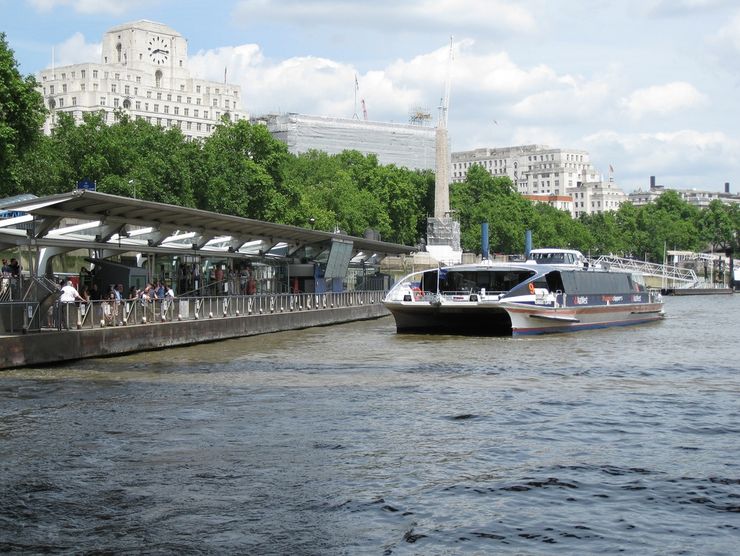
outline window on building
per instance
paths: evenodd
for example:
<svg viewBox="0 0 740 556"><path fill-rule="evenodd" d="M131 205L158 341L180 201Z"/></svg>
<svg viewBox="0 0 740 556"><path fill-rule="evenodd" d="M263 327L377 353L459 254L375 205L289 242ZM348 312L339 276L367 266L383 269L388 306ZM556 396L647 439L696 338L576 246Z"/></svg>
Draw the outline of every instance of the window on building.
<svg viewBox="0 0 740 556"><path fill-rule="evenodd" d="M192 102L192 97L187 97L186 102L189 104L193 103Z"/></svg>
<svg viewBox="0 0 740 556"><path fill-rule="evenodd" d="M172 96L171 94L167 94L167 101L171 101L172 100Z"/></svg>
<svg viewBox="0 0 740 556"><path fill-rule="evenodd" d="M116 93L116 84L114 83L115 84L111 84L111 91L112 93Z"/></svg>
<svg viewBox="0 0 740 556"><path fill-rule="evenodd" d="M62 92L65 93L67 92L67 84L62 84Z"/></svg>
<svg viewBox="0 0 740 556"><path fill-rule="evenodd" d="M55 88L55 86L54 85L50 85L49 89L50 93L50 94L54 94Z"/></svg>
<svg viewBox="0 0 740 556"><path fill-rule="evenodd" d="M141 101L135 101L135 109L137 110L141 110Z"/></svg>
<svg viewBox="0 0 740 556"><path fill-rule="evenodd" d="M165 114L169 114L169 105L164 105L164 112Z"/></svg>
<svg viewBox="0 0 740 556"><path fill-rule="evenodd" d="M115 78L116 80L120 80L120 73L115 73Z"/></svg>
<svg viewBox="0 0 740 556"><path fill-rule="evenodd" d="M208 111L204 111L203 114L204 119L208 119L209 115Z"/></svg>
<svg viewBox="0 0 740 556"><path fill-rule="evenodd" d="M179 115L179 108L180 107L176 106L174 108L174 113L175 115Z"/></svg>
<svg viewBox="0 0 740 556"><path fill-rule="evenodd" d="M155 113L158 113L159 111L159 106L158 104L154 104L153 107Z"/></svg>
<svg viewBox="0 0 740 556"><path fill-rule="evenodd" d="M130 87L129 85L125 85L124 90L124 94L129 95L130 93Z"/></svg>
<svg viewBox="0 0 740 556"><path fill-rule="evenodd" d="M196 85L196 93L200 94L201 92L201 87L200 85Z"/></svg>
<svg viewBox="0 0 740 556"><path fill-rule="evenodd" d="M186 123L186 128L187 130L191 130L192 124L192 122L188 121Z"/></svg>
<svg viewBox="0 0 740 556"><path fill-rule="evenodd" d="M119 106L119 97L118 99L117 97L113 99L113 104L114 108L118 108Z"/></svg>
<svg viewBox="0 0 740 556"><path fill-rule="evenodd" d="M199 105L201 105L201 98L197 98L196 100L196 104Z"/></svg>
<svg viewBox="0 0 740 556"><path fill-rule="evenodd" d="M162 98L162 94L161 92L157 92L156 96L157 100L161 100Z"/></svg>
<svg viewBox="0 0 740 556"><path fill-rule="evenodd" d="M157 88L161 87L161 83L163 74L162 74L161 70L157 70L155 73L155 85Z"/></svg>
<svg viewBox="0 0 740 556"><path fill-rule="evenodd" d="M75 97L73 96L71 100L72 102L72 106L76 106L77 104L77 97Z"/></svg>
<svg viewBox="0 0 740 556"><path fill-rule="evenodd" d="M136 79L136 83L139 84L141 83L141 76L137 76Z"/></svg>
<svg viewBox="0 0 740 556"><path fill-rule="evenodd" d="M93 70L93 76L92 74L93 79L97 79L98 77L98 70Z"/></svg>
<svg viewBox="0 0 740 556"><path fill-rule="evenodd" d="M144 107L145 111L149 111L149 103L145 103L145 106L144 104L145 108Z"/></svg>
<svg viewBox="0 0 740 556"><path fill-rule="evenodd" d="M99 87L98 83L93 83L93 91L98 91Z"/></svg>
<svg viewBox="0 0 740 556"><path fill-rule="evenodd" d="M185 116L189 116L189 108L185 107L187 108L184 108L184 114Z"/></svg>
<svg viewBox="0 0 740 556"><path fill-rule="evenodd" d="M197 131L201 131L202 125L200 122L197 122L196 125L196 129Z"/></svg>
<svg viewBox="0 0 740 556"><path fill-rule="evenodd" d="M117 62L121 63L122 53L122 47L121 43L118 43L116 46L117 58Z"/></svg>
<svg viewBox="0 0 740 556"><path fill-rule="evenodd" d="M199 117L199 111L198 109L194 109L194 117Z"/></svg>
<svg viewBox="0 0 740 556"><path fill-rule="evenodd" d="M63 108L64 106L64 98L62 97L60 97L58 101L58 104L59 108Z"/></svg>
<svg viewBox="0 0 740 556"><path fill-rule="evenodd" d="M86 69L85 71L84 69L80 71L81 76L80 74L81 79L85 79L86 75Z"/></svg>
<svg viewBox="0 0 740 556"><path fill-rule="evenodd" d="M101 106L105 106L106 104L106 97L100 97L100 104Z"/></svg>

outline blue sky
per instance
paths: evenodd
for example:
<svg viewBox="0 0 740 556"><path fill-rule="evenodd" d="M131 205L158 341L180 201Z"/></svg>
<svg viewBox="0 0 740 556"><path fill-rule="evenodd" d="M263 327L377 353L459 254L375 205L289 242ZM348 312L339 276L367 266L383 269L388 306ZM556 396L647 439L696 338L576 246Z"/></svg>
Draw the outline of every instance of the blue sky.
<svg viewBox="0 0 740 556"><path fill-rule="evenodd" d="M241 84L244 108L254 115L275 111L350 117L360 112L359 99L365 99L369 120L406 122L411 108L422 107L436 116L446 77L450 37L454 38L449 124L453 151L534 143L588 150L596 167L604 174L612 164L616 180L627 192L648 185L650 174L669 187L719 190L729 181L733 192L740 192L740 17L738 0L413 0L400 1L278 0L0 0L0 31L5 32L23 74L33 74L50 65L54 48L56 65L99 60L101 35L112 26L144 18L168 24L188 39L191 71L204 78L222 80L225 66L230 80ZM355 75L360 87L355 107Z"/></svg>

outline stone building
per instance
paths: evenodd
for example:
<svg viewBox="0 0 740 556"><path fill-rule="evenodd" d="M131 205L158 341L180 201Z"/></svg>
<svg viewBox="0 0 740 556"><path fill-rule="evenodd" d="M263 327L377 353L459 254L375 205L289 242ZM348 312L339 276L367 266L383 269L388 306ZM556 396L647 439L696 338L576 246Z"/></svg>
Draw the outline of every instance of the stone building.
<svg viewBox="0 0 740 556"><path fill-rule="evenodd" d="M503 148L485 148L452 153L452 182L465 181L468 169L475 164L482 166L493 176L509 176L519 193L536 202L546 202L559 209L570 211L572 217L618 209L627 196L614 182L611 176L605 183L590 161L589 153L583 150L551 148L545 145L525 145Z"/></svg>
<svg viewBox="0 0 740 556"><path fill-rule="evenodd" d="M142 119L165 128L179 127L187 138L193 139L208 136L224 116L234 121L248 118L248 114L241 108L240 87L231 83L208 81L192 76L188 68L187 40L177 32L164 24L143 20L112 27L103 37L101 61L45 69L37 76L49 115L43 129L48 134L54 128L58 112L69 112L79 123L84 113L102 112L107 123L114 123L117 110L127 114L133 119Z"/></svg>

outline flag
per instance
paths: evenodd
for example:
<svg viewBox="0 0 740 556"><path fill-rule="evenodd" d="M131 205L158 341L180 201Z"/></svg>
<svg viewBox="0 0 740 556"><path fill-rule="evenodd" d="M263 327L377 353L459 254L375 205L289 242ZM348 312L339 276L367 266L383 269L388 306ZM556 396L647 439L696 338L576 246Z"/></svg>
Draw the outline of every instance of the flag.
<svg viewBox="0 0 740 556"><path fill-rule="evenodd" d="M614 170L612 165L610 163L609 168L610 173L614 173Z"/></svg>
<svg viewBox="0 0 740 556"><path fill-rule="evenodd" d="M359 90L359 85L357 76L355 73L355 89L356 91Z"/></svg>

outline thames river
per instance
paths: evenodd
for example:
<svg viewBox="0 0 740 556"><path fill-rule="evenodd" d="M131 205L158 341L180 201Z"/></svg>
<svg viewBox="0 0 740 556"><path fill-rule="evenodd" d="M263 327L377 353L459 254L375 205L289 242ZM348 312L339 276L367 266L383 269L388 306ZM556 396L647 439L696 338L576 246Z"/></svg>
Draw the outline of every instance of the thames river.
<svg viewBox="0 0 740 556"><path fill-rule="evenodd" d="M740 296L666 297L666 320L643 326L523 339L397 335L391 318L33 369L0 371L0 553L100 553L333 555L338 554L722 554L739 553L740 518Z"/></svg>

